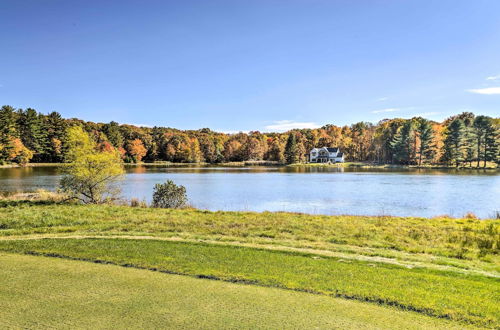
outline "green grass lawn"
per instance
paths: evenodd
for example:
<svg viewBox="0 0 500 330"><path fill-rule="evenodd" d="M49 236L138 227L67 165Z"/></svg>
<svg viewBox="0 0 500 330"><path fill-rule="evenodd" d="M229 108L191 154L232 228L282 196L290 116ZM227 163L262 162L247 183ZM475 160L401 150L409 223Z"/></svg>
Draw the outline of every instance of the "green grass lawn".
<svg viewBox="0 0 500 330"><path fill-rule="evenodd" d="M137 208L104 205L92 206L0 200L0 251L11 253L47 256L54 256L154 270L197 277L257 285L262 292L272 287L314 293L336 301L340 298L356 303L405 311L410 319L415 312L425 315L454 320L459 327L470 323L477 326L500 327L500 221L471 219L347 216L326 216L291 213L217 212L190 209L180 210ZM273 316L276 320L284 318L287 314ZM382 318L374 314L375 324ZM199 317L211 318L201 313Z"/></svg>
<svg viewBox="0 0 500 330"><path fill-rule="evenodd" d="M364 328L437 329L464 328L446 320L427 317L420 314L349 300L277 289L206 280L114 266L40 257L0 254L0 325L4 328L144 328L213 329L241 328L246 329L270 328L279 329L319 328L358 329Z"/></svg>
<svg viewBox="0 0 500 330"><path fill-rule="evenodd" d="M98 206L66 205L0 201L0 237L9 237L23 235L142 235L160 237L176 237L184 239L204 240L293 247L332 251L355 255L378 256L411 262L416 261L429 264L447 265L461 269L493 272L500 276L500 220L454 219L445 217L432 219L419 218L351 216L326 216L291 213L213 212L198 210L178 210L135 208L119 206Z"/></svg>
<svg viewBox="0 0 500 330"><path fill-rule="evenodd" d="M423 269L413 269L382 263L373 263L318 256L306 254L198 243L174 242L151 240L109 239L43 239L41 240L22 240L0 241L0 251L15 253L34 254L64 257L134 267L222 280L311 292L398 307L402 309L416 311L424 314L487 326L500 326L500 280L496 278L458 274L454 272L448 272Z"/></svg>

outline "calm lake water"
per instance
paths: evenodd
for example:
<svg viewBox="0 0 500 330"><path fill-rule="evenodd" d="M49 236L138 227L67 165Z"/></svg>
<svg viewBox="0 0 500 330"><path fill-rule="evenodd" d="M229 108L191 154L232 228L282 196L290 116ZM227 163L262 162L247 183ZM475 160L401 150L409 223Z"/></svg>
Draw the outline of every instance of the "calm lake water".
<svg viewBox="0 0 500 330"><path fill-rule="evenodd" d="M197 208L213 210L289 211L322 214L386 215L431 217L438 215L462 216L467 212L472 212L481 218L492 217L500 208L500 173L496 171L414 170L388 169L375 170L365 169L259 167L231 168L227 167L153 167L137 166L127 168L127 172L123 185L123 195L127 198L135 197L150 201L154 184L163 182L169 179L186 187L190 203ZM41 188L52 190L57 187L60 177L60 171L53 167L20 168L0 169L0 192L32 191Z"/></svg>

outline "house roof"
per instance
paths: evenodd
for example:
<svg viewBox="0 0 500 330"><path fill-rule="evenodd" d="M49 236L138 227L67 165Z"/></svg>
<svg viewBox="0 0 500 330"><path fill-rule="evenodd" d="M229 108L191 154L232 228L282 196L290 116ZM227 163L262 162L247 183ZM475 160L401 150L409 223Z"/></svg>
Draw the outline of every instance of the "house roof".
<svg viewBox="0 0 500 330"><path fill-rule="evenodd" d="M331 148L325 147L321 147L323 148L314 148L310 151L312 152L316 151L325 150L325 149L329 152L338 152L339 150L339 148L337 147Z"/></svg>

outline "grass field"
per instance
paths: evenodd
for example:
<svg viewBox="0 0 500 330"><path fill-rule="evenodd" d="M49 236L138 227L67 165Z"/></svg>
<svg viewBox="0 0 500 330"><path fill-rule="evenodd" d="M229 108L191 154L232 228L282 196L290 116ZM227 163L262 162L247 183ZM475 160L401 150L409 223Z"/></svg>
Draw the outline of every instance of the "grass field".
<svg viewBox="0 0 500 330"><path fill-rule="evenodd" d="M500 276L500 220L454 219L445 217L432 219L418 218L351 216L326 216L291 213L215 212L196 210L179 210L136 208L116 206L95 206L69 205L0 201L0 236L45 235L141 235L159 237L176 237L184 239L205 240L303 248L359 255L389 258L403 262L407 261L438 265L447 265L458 269L494 272Z"/></svg>
<svg viewBox="0 0 500 330"><path fill-rule="evenodd" d="M341 298L373 307L392 306L412 318L415 313L452 320L456 326L470 325L492 327L500 327L499 220L453 219L445 217L433 219L417 218L336 216L319 216L285 213L221 212L135 208L120 206L87 206L15 201L0 201L0 251L8 253L35 255L44 260L48 260L45 256L113 264L141 269L147 273L151 270L197 277L256 285L265 291L272 287L318 294L337 301Z"/></svg>
<svg viewBox="0 0 500 330"><path fill-rule="evenodd" d="M434 271L420 268L410 269L394 265L357 261L295 253L199 243L172 242L153 240L109 239L44 239L42 240L17 240L0 242L0 251L62 257L134 267L234 282L238 282L303 291L397 306L403 309L418 311L428 315L442 317L485 325L499 324L500 306L496 303L500 300L499 279L480 276L460 275L453 272Z"/></svg>
<svg viewBox="0 0 500 330"><path fill-rule="evenodd" d="M149 328L215 329L240 328L246 329L271 328L277 329L320 328L340 329L385 328L389 325L403 329L439 329L464 328L449 321L428 317L415 313L349 300L332 298L319 295L200 279L114 266L40 257L0 254L0 324L5 328Z"/></svg>

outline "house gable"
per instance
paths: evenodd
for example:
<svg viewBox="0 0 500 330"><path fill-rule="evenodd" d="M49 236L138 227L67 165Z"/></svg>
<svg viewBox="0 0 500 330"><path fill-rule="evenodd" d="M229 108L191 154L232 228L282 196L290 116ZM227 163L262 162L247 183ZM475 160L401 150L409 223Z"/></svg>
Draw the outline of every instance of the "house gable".
<svg viewBox="0 0 500 330"><path fill-rule="evenodd" d="M338 147L328 148L330 147L324 147L320 148L315 148L311 149L309 161L315 163L339 162L343 162L344 160L343 153L341 152L340 151Z"/></svg>

